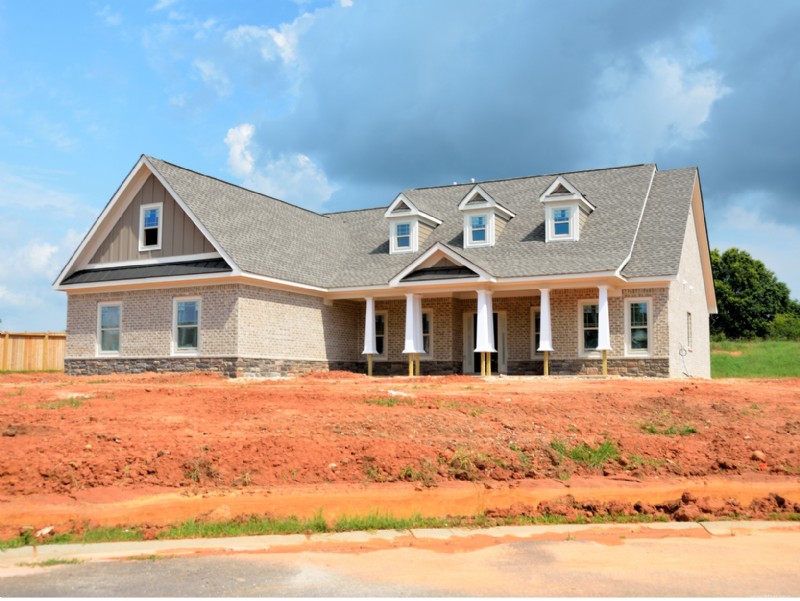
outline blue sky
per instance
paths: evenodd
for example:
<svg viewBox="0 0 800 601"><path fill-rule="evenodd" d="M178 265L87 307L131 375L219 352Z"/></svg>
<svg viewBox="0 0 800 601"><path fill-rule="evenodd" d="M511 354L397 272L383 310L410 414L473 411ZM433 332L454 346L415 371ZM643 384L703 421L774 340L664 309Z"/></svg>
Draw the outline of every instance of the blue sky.
<svg viewBox="0 0 800 601"><path fill-rule="evenodd" d="M795 39L800 3L588 1L540 2L533 0L328 0L324 2L161 0L75 2L0 0L0 285L0 330L62 330L65 326L65 294L51 291L50 284L142 152L321 212L388 205L400 190L415 187L651 162L662 168L699 166L711 245L722 250L737 245L765 262L800 298L800 49Z"/></svg>

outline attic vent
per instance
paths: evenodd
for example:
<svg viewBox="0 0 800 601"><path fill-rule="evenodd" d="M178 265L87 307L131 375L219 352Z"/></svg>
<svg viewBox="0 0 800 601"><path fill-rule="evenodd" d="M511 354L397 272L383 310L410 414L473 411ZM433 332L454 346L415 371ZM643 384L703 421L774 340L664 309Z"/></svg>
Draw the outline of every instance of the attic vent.
<svg viewBox="0 0 800 601"><path fill-rule="evenodd" d="M400 202L394 207L393 212L404 212L402 211L408 212L411 210L404 202Z"/></svg>
<svg viewBox="0 0 800 601"><path fill-rule="evenodd" d="M551 192L551 195L567 195L572 193L562 184L559 184L556 189Z"/></svg>
<svg viewBox="0 0 800 601"><path fill-rule="evenodd" d="M479 194L476 194L473 198L466 203L467 206L471 205L475 205L484 204L487 202L485 198Z"/></svg>

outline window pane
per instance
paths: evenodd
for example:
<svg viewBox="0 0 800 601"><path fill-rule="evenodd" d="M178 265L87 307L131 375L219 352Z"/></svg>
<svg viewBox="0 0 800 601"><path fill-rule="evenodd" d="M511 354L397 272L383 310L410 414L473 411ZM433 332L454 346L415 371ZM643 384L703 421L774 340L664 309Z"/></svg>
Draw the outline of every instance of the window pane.
<svg viewBox="0 0 800 601"><path fill-rule="evenodd" d="M376 336L376 351L378 355L383 355L384 353L384 339L383 335L379 335L381 336Z"/></svg>
<svg viewBox="0 0 800 601"><path fill-rule="evenodd" d="M398 236L408 236L410 233L410 224L404 223L402 224L398 224L396 227L396 232Z"/></svg>
<svg viewBox="0 0 800 601"><path fill-rule="evenodd" d="M534 342L535 346L535 351L539 353L538 349L540 345L540 336L541 316L540 312L536 311L534 315L534 320L535 338Z"/></svg>
<svg viewBox="0 0 800 601"><path fill-rule="evenodd" d="M630 322L631 326L647 326L647 303L642 302L640 303L631 303L630 308Z"/></svg>
<svg viewBox="0 0 800 601"><path fill-rule="evenodd" d="M430 317L428 313L422 313L422 328L423 334L427 335L428 334L430 333Z"/></svg>
<svg viewBox="0 0 800 601"><path fill-rule="evenodd" d="M595 350L598 345L598 330L594 329L589 330L584 330L584 350Z"/></svg>
<svg viewBox="0 0 800 601"><path fill-rule="evenodd" d="M118 328L120 324L120 306L105 306L101 308L101 328Z"/></svg>
<svg viewBox="0 0 800 601"><path fill-rule="evenodd" d="M598 305L584 305L583 310L583 318L584 328L596 328L599 326Z"/></svg>
<svg viewBox="0 0 800 601"><path fill-rule="evenodd" d="M111 330L101 330L101 351L119 351L119 329L115 329Z"/></svg>
<svg viewBox="0 0 800 601"><path fill-rule="evenodd" d="M553 211L553 217L555 222L568 222L570 217L570 213L569 209L557 209Z"/></svg>
<svg viewBox="0 0 800 601"><path fill-rule="evenodd" d="M484 228L485 226L485 216L473 216L471 219L471 224L472 228Z"/></svg>
<svg viewBox="0 0 800 601"><path fill-rule="evenodd" d="M195 301L190 301L186 302L178 302L177 321L177 326L190 325L198 325L198 303Z"/></svg>
<svg viewBox="0 0 800 601"><path fill-rule="evenodd" d="M637 328L631 330L631 348L635 350L646 350L648 347L648 332L646 328Z"/></svg>
<svg viewBox="0 0 800 601"><path fill-rule="evenodd" d="M178 347L182 349L191 348L198 348L198 328L196 327L178 327Z"/></svg>
<svg viewBox="0 0 800 601"><path fill-rule="evenodd" d="M158 245L158 228L153 228L149 229L144 229L144 246L154 246Z"/></svg>
<svg viewBox="0 0 800 601"><path fill-rule="evenodd" d="M485 229L472 229L472 241L477 242L486 240L486 233Z"/></svg>
<svg viewBox="0 0 800 601"><path fill-rule="evenodd" d="M423 353L425 354L429 354L430 352L430 336L428 335L423 335Z"/></svg>
<svg viewBox="0 0 800 601"><path fill-rule="evenodd" d="M144 211L144 228L157 228L159 224L159 209L148 209Z"/></svg>
<svg viewBox="0 0 800 601"><path fill-rule="evenodd" d="M554 232L556 236L563 235L569 235L569 222L565 223L555 223L554 228Z"/></svg>
<svg viewBox="0 0 800 601"><path fill-rule="evenodd" d="M408 236L398 236L397 241L397 247L400 248L406 248L410 247L410 237Z"/></svg>
<svg viewBox="0 0 800 601"><path fill-rule="evenodd" d="M385 331L385 324L383 315L375 315L375 328L376 336L383 336Z"/></svg>

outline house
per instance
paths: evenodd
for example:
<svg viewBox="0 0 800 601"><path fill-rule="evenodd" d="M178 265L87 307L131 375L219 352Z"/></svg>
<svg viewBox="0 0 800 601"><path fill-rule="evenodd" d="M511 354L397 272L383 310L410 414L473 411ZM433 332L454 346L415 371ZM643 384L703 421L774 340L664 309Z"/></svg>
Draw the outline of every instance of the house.
<svg viewBox="0 0 800 601"><path fill-rule="evenodd" d="M335 369L384 374L610 374L676 377L710 377L709 314L717 312L698 169L659 170L652 164L414 189L400 193L388 207L319 214L146 155L136 163L53 284L68 295L66 371L74 375L116 372L214 370L229 375L283 374Z"/></svg>

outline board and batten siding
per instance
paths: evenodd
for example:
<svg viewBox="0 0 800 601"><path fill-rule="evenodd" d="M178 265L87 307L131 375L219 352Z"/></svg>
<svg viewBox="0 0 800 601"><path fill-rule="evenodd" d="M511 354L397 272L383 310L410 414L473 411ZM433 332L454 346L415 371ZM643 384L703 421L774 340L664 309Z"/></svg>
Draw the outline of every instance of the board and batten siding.
<svg viewBox="0 0 800 601"><path fill-rule="evenodd" d="M215 252L215 249L179 206L154 175L150 175L125 211L91 259L91 263L96 264L198 254ZM139 252L140 206L153 203L163 203L161 250Z"/></svg>

